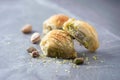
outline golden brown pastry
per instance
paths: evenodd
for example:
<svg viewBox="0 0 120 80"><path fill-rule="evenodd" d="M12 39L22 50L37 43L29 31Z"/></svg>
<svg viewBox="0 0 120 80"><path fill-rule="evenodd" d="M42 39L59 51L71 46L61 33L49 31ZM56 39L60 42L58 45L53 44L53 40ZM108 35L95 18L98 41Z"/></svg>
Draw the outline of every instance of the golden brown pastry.
<svg viewBox="0 0 120 80"><path fill-rule="evenodd" d="M44 54L49 57L53 57L56 58L54 57L68 59L72 58L76 58L77 56L77 54L74 48L74 45L72 40L69 34L66 32L62 30L53 30L51 31L47 34L45 35L41 41L40 46Z"/></svg>
<svg viewBox="0 0 120 80"><path fill-rule="evenodd" d="M73 19L69 19L68 21L64 23L63 28L63 29L69 33L71 35L78 41L83 45L84 45L84 47L91 51L95 51L99 46L98 36L96 30L89 24L83 21Z"/></svg>
<svg viewBox="0 0 120 80"><path fill-rule="evenodd" d="M63 14L56 14L58 15L54 15L50 17L50 18L45 21L44 20L43 27L43 33L44 35L48 33L50 31L54 29L62 29L62 27L65 21L66 22L69 18L69 17Z"/></svg>

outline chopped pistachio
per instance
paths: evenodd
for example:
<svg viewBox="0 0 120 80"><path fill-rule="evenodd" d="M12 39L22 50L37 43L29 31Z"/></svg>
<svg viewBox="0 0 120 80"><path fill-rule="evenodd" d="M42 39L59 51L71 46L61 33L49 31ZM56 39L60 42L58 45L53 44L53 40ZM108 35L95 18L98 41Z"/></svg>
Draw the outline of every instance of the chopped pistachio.
<svg viewBox="0 0 120 80"><path fill-rule="evenodd" d="M75 64L74 66L73 64L73 68L76 68Z"/></svg>
<svg viewBox="0 0 120 80"><path fill-rule="evenodd" d="M85 61L89 61L89 58L87 57L85 57Z"/></svg>
<svg viewBox="0 0 120 80"><path fill-rule="evenodd" d="M91 57L95 60L97 60L97 56L95 56Z"/></svg>
<svg viewBox="0 0 120 80"><path fill-rule="evenodd" d="M62 64L63 62L63 64L67 62L67 60L63 60Z"/></svg>
<svg viewBox="0 0 120 80"><path fill-rule="evenodd" d="M84 41L83 46L84 44L85 48L88 48L88 42L86 41Z"/></svg>

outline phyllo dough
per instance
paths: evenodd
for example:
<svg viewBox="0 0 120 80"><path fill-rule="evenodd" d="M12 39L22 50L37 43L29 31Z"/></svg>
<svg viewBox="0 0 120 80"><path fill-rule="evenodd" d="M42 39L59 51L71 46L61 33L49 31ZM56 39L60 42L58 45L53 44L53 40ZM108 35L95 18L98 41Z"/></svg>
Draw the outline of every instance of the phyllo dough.
<svg viewBox="0 0 120 80"><path fill-rule="evenodd" d="M70 36L66 31L60 30L53 30L49 32L49 33L45 35L41 41L40 46L43 52L43 54L44 54L49 57L54 57L55 59L55 57L59 58L68 59L76 58L77 56L77 54L74 48L74 45L72 40Z"/></svg>
<svg viewBox="0 0 120 80"><path fill-rule="evenodd" d="M48 33L50 31L54 29L62 29L62 27L65 21L66 22L69 18L69 17L63 14L58 14L51 16L51 17L44 21L43 26L43 33L44 35Z"/></svg>
<svg viewBox="0 0 120 80"><path fill-rule="evenodd" d="M96 30L89 24L83 21L73 19L69 19L68 21L64 23L63 28L63 30L67 31L70 35L71 35L78 41L83 45L84 45L84 47L91 51L96 51L96 50L99 46L98 36Z"/></svg>

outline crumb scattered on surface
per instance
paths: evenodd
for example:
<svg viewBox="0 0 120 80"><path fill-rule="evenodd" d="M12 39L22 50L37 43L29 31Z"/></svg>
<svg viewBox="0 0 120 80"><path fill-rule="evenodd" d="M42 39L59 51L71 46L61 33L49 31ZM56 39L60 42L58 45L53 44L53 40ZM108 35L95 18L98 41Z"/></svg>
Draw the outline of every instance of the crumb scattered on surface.
<svg viewBox="0 0 120 80"><path fill-rule="evenodd" d="M63 60L62 64L63 62L63 64L69 61L65 60Z"/></svg>
<svg viewBox="0 0 120 80"><path fill-rule="evenodd" d="M87 57L85 57L85 61L89 61L89 58Z"/></svg>
<svg viewBox="0 0 120 80"><path fill-rule="evenodd" d="M87 64L90 64L90 62L87 62Z"/></svg>
<svg viewBox="0 0 120 80"><path fill-rule="evenodd" d="M70 71L66 69L65 68L65 72L70 73Z"/></svg>
<svg viewBox="0 0 120 80"><path fill-rule="evenodd" d="M86 56L85 53L82 53L82 56L85 57Z"/></svg>
<svg viewBox="0 0 120 80"><path fill-rule="evenodd" d="M102 60L99 62L104 63L104 61Z"/></svg>
<svg viewBox="0 0 120 80"><path fill-rule="evenodd" d="M98 59L97 56L93 56L93 58L92 56L93 60L97 60Z"/></svg>
<svg viewBox="0 0 120 80"><path fill-rule="evenodd" d="M32 53L33 51L37 51L37 49L32 46L28 48L27 51L28 53Z"/></svg>

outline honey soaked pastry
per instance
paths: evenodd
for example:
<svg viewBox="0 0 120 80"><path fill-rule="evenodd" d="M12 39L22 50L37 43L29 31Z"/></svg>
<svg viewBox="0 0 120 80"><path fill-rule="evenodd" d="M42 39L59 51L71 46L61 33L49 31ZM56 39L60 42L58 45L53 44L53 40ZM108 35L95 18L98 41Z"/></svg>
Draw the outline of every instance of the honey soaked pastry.
<svg viewBox="0 0 120 80"><path fill-rule="evenodd" d="M43 27L43 33L44 35L48 33L50 31L54 29L62 29L62 27L65 21L66 22L69 18L69 17L63 14L56 14L58 15L54 15L50 17L50 18L45 21L44 20Z"/></svg>
<svg viewBox="0 0 120 80"><path fill-rule="evenodd" d="M73 19L69 19L68 21L64 23L63 28L63 29L69 33L71 35L78 41L83 45L84 45L84 47L91 51L96 51L96 50L99 46L98 36L96 30L89 24L83 21Z"/></svg>
<svg viewBox="0 0 120 80"><path fill-rule="evenodd" d="M43 54L47 55L46 56L55 58L55 57L59 58L68 59L72 59L77 57L77 54L74 48L74 46L73 41L68 33L62 30L53 30L51 31L47 34L45 35L41 41L40 46L43 52Z"/></svg>

